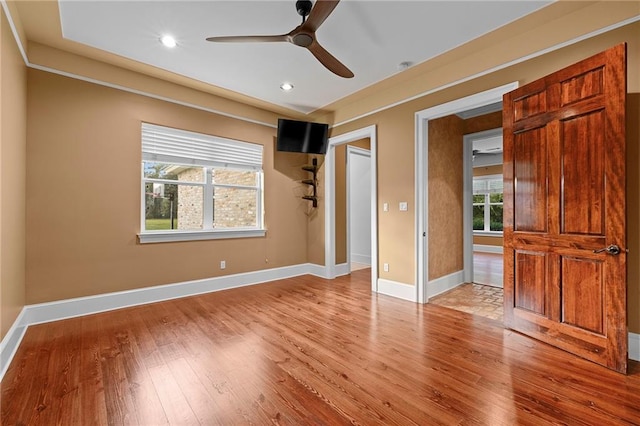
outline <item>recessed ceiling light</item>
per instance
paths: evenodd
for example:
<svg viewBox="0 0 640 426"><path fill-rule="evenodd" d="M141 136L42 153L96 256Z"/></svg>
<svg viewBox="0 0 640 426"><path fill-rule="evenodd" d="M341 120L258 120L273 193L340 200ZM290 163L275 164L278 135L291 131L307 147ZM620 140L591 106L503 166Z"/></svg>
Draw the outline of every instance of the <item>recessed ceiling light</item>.
<svg viewBox="0 0 640 426"><path fill-rule="evenodd" d="M290 91L295 87L290 83L284 82L286 83L281 84L280 87L282 90L286 91Z"/></svg>
<svg viewBox="0 0 640 426"><path fill-rule="evenodd" d="M177 47L176 46L177 44L176 39L169 35L163 35L160 40L163 45L169 48Z"/></svg>

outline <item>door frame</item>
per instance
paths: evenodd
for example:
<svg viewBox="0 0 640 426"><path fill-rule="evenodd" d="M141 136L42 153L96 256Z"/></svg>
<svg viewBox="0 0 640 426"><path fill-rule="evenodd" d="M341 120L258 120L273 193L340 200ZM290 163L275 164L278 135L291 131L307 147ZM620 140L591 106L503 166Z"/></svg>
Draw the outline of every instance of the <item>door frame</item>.
<svg viewBox="0 0 640 426"><path fill-rule="evenodd" d="M371 152L370 150L353 146L347 144L346 161L346 257L347 267L351 272L351 243L352 231L351 186L350 188L351 180L351 169L353 166L349 160L351 155L355 155L368 158L370 164L371 162ZM370 209L373 210L373 203L370 203Z"/></svg>
<svg viewBox="0 0 640 426"><path fill-rule="evenodd" d="M342 270L338 271L335 258L336 251L335 246L336 241L335 232L335 147L344 144L362 139L369 138L370 142L371 162L371 261L371 281L372 291L377 292L378 288L378 245L377 214L377 128L375 124L367 127L329 138L329 142L324 163L325 213L325 278L332 279L339 275L349 274L349 270Z"/></svg>
<svg viewBox="0 0 640 426"><path fill-rule="evenodd" d="M502 127L470 134L463 135L463 253L464 251L463 260L463 276L464 282L473 282L474 275L473 258L473 204L472 200L473 182L473 141L495 136L502 135Z"/></svg>
<svg viewBox="0 0 640 426"><path fill-rule="evenodd" d="M428 299L435 294L428 286L428 205L428 121L437 118L502 101L502 96L518 87L518 82L513 82L495 88L442 104L419 111L415 113L415 201L417 208L415 219L415 226L416 232L415 237L416 257L416 302L421 303L428 303Z"/></svg>

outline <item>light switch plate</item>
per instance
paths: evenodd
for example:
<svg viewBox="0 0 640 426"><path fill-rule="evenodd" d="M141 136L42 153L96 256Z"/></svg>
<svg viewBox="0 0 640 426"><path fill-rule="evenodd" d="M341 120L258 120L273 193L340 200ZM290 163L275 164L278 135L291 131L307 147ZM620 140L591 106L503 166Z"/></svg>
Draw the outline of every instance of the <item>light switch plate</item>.
<svg viewBox="0 0 640 426"><path fill-rule="evenodd" d="M399 210L402 211L407 211L408 209L408 203L406 202L400 202L399 205Z"/></svg>

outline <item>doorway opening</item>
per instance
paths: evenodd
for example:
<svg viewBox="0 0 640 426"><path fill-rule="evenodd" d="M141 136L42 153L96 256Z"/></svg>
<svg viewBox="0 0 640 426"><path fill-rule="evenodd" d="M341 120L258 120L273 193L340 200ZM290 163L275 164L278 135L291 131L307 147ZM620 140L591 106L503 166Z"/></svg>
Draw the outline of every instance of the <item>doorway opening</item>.
<svg viewBox="0 0 640 426"><path fill-rule="evenodd" d="M365 139L359 142L350 143L346 147L346 249L346 256L351 272L358 270L366 269L371 267L371 212L372 208L371 199L371 160L370 141Z"/></svg>
<svg viewBox="0 0 640 426"><path fill-rule="evenodd" d="M378 291L378 262L377 258L378 248L377 211L373 206L377 206L377 189L376 125L356 130L330 138L324 164L325 170L325 178L324 182L325 192L325 278L332 279L339 275L349 274L351 268L349 256L344 263L336 262L337 242L336 197L336 147L365 139L369 141L370 153L370 206L370 220L368 224L370 232L370 244L371 284L373 293Z"/></svg>
<svg viewBox="0 0 640 426"><path fill-rule="evenodd" d="M502 235L503 227L502 152L502 102L496 103L431 121L430 125L434 130L432 144L439 144L441 138L447 138L447 142L462 144L462 158L457 159L463 178L462 204L463 208L463 228L466 238L470 238L472 242L463 247L463 258L471 259L464 277L464 283L433 297L430 301L435 304L500 321L503 321L503 284ZM449 134L437 130L444 126L459 129Z"/></svg>
<svg viewBox="0 0 640 426"><path fill-rule="evenodd" d="M418 233L416 241L418 258L418 287L417 300L422 303L433 302L437 296L467 283L473 286L473 194L472 181L473 146L471 142L463 143L460 150L462 152L463 192L461 200L462 208L462 248L456 248L452 255L460 259L462 269L450 272L445 276L439 276L435 272L430 278L429 269L430 252L429 245L451 247L447 244L430 241L428 233L429 227L429 121L453 115L463 116L471 112L476 113L483 110L501 109L502 95L517 87L517 83L511 83L506 85L421 111L416 114L416 126L417 130L416 147L417 166L416 179L418 213L416 217ZM460 132L461 139L465 135L479 132ZM462 198L468 199L468 203L462 203Z"/></svg>
<svg viewBox="0 0 640 426"><path fill-rule="evenodd" d="M465 135L463 139L464 155L468 156L471 149L471 161L466 162L470 168L465 169L464 196L464 212L471 212L471 222L472 244L465 246L465 257L472 257L470 264L470 273L465 278L465 282L503 288L503 267L502 263L503 243L502 233L503 229L503 174L502 170L503 162L502 127L495 128ZM501 121L501 103L497 105L499 117L494 117L494 122ZM490 115L484 115L483 121L490 121ZM469 220L469 216L465 216L465 221Z"/></svg>

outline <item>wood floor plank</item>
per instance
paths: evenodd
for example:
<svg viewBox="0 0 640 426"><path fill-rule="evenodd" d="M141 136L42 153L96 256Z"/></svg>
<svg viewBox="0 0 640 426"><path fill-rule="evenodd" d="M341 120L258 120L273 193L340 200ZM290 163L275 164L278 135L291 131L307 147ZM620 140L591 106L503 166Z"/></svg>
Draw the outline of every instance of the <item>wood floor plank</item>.
<svg viewBox="0 0 640 426"><path fill-rule="evenodd" d="M640 366L632 361L627 377L503 328L499 322L434 305L419 305L371 292L368 269L332 281L306 276L131 308L30 327L1 384L0 417L2 424L180 425L187 424L220 425L244 424L317 425L365 424L370 425L533 425L556 424L585 425L640 425Z"/></svg>

